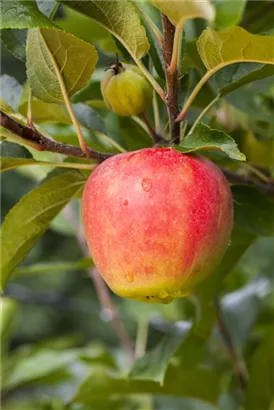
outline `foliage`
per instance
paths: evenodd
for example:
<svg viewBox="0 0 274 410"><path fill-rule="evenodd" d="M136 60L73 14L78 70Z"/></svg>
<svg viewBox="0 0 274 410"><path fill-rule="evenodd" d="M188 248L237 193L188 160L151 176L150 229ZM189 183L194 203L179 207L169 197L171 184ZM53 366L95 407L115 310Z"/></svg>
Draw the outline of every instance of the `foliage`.
<svg viewBox="0 0 274 410"><path fill-rule="evenodd" d="M74 410L113 409L270 410L273 406L274 330L273 276L274 196L273 147L274 67L273 6L269 1L229 0L174 2L153 0L78 1L66 0L1 0L2 74L0 78L1 138L2 202L2 246L1 263L3 295L1 299L2 377L2 410ZM148 305L112 296L110 304L99 291L93 261L85 252L81 230L80 202L83 185L97 163L109 155L154 146L155 134L146 126L148 121L163 138L156 142L191 155L196 151L217 163L231 182L234 204L234 227L229 247L218 269L189 297L175 301L168 305ZM123 62L137 65L155 90L153 105L148 109L146 122L140 117L118 117L107 109L101 97L100 82L105 68L114 62L116 53ZM166 104L166 72L161 12L176 26L171 67L180 66L179 118L181 122L179 140L173 140ZM125 348L127 335L135 342L136 357L132 362ZM87 145L91 158L87 158L78 146ZM7 126L6 116L12 121L13 126Z"/></svg>

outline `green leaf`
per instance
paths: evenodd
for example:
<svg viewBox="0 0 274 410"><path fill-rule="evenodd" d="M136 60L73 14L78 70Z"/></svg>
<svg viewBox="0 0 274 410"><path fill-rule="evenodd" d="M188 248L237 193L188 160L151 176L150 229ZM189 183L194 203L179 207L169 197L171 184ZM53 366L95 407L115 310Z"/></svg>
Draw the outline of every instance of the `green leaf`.
<svg viewBox="0 0 274 410"><path fill-rule="evenodd" d="M274 73L274 66L270 64L252 63L237 63L226 66L218 71L214 75L213 79L219 90L219 93L221 97L230 93L238 88L250 83L256 81L272 76ZM185 41L184 44L183 57L181 61L181 72L183 76L189 69L194 68L198 69L203 75L205 68L201 59L196 46L196 41Z"/></svg>
<svg viewBox="0 0 274 410"><path fill-rule="evenodd" d="M59 370L67 366L75 360L76 354L74 351L60 351L41 349L36 352L33 352L30 357L26 357L18 361L5 382L4 388L9 389L17 387L22 384L29 383L38 379L46 376L51 374L57 370Z"/></svg>
<svg viewBox="0 0 274 410"><path fill-rule="evenodd" d="M271 287L270 279L264 278L258 278L257 280L231 293L226 294L222 299L221 303L223 319L226 326L229 330L230 336L236 348L242 348L250 334L259 314L260 309L264 298L270 293Z"/></svg>
<svg viewBox="0 0 274 410"><path fill-rule="evenodd" d="M106 129L103 121L101 117L97 111L87 105L82 103L78 103L73 105L73 108L78 121L80 122L80 124L91 130L99 131L101 133L106 133Z"/></svg>
<svg viewBox="0 0 274 410"><path fill-rule="evenodd" d="M154 406L155 406L157 410L220 410L220 407L217 407L206 402L201 400L189 398L177 398L165 396L163 397L156 397Z"/></svg>
<svg viewBox="0 0 274 410"><path fill-rule="evenodd" d="M52 168L65 168L92 170L92 165L90 164L85 164L74 162L58 162L40 161L36 160L33 158L23 158L5 157L1 157L0 172L5 172L16 168L21 166L36 165L46 166Z"/></svg>
<svg viewBox="0 0 274 410"><path fill-rule="evenodd" d="M249 64L247 63L243 63L229 66L217 73L214 78L220 90L220 96L224 96L240 87L241 87L252 82L260 80L274 75L274 65L267 64L265 65L259 65L258 63L257 69L250 70L250 66L254 67L254 63Z"/></svg>
<svg viewBox="0 0 274 410"><path fill-rule="evenodd" d="M246 0L239 0L235 1L227 0L214 0L214 6L216 10L215 25L218 29L228 28L236 25L240 22L246 5Z"/></svg>
<svg viewBox="0 0 274 410"><path fill-rule="evenodd" d="M94 47L88 43L60 30L50 29L32 29L28 31L27 48L27 74L33 94L38 98L43 101L51 103L63 103L63 94L62 90L65 86L68 95L72 95L78 90L85 86L88 80L93 72L98 59L97 53Z"/></svg>
<svg viewBox="0 0 274 410"><path fill-rule="evenodd" d="M92 131L93 135L90 144L92 148L107 151L113 152L114 150L120 152L125 152L125 150L116 140L111 134L110 132L107 132L106 127L101 117L97 111L85 104L79 103L73 105L74 112L79 123L83 126Z"/></svg>
<svg viewBox="0 0 274 410"><path fill-rule="evenodd" d="M13 54L17 58L25 62L26 60L26 54L25 47L26 49L27 30L23 29L2 29L0 32L0 36L1 40L9 52ZM55 6L56 2L49 0L37 0L37 4L40 11L47 17L49 17L51 13ZM50 25L48 24L45 26L47 27ZM9 3L14 3L13 1ZM33 26L36 27L36 25Z"/></svg>
<svg viewBox="0 0 274 410"><path fill-rule="evenodd" d="M24 147L15 143L14 143L7 141L3 141L0 146L1 148L1 157L14 157L28 159L32 159L32 156L30 152Z"/></svg>
<svg viewBox="0 0 274 410"><path fill-rule="evenodd" d="M23 158L5 157L1 157L1 163L0 168L1 172L4 172L9 170L14 169L20 166L32 165L36 165L40 163L33 158Z"/></svg>
<svg viewBox="0 0 274 410"><path fill-rule="evenodd" d="M58 25L67 32L71 33L87 42L91 42L107 53L115 53L119 51L115 43L115 41L111 33L107 31L104 27L94 20L93 19L92 26L92 37L90 34L91 26L91 22L90 18L86 16L75 11L74 9L66 7L62 7L62 18L57 20Z"/></svg>
<svg viewBox="0 0 274 410"><path fill-rule="evenodd" d="M274 136L274 124L272 127L272 131L270 135L270 138L265 140L257 139L253 133L249 131L245 133L242 142L242 146L243 150L246 154L248 162L256 166L260 166L265 168L272 167L274 160L274 139L271 139L271 135Z"/></svg>
<svg viewBox="0 0 274 410"><path fill-rule="evenodd" d="M31 106L32 108L32 118L34 123L44 122L59 123L71 124L71 120L66 109L63 105L59 104L49 103L33 98ZM27 101L20 103L19 110L20 114L26 117L28 108L28 102Z"/></svg>
<svg viewBox="0 0 274 410"><path fill-rule="evenodd" d="M169 365L175 361L179 364L182 372L184 372L195 368L202 363L200 363L205 349L205 345L214 323L214 318L212 315L212 320L207 320L206 326L204 322L205 315L203 314L200 318L198 314L198 320L191 326L190 322L186 322L184 327L180 327L180 330L174 334L166 335L158 345L141 358L136 361L129 374L129 379L159 382L162 387L168 378L167 374L170 370ZM203 323L201 327L201 322Z"/></svg>
<svg viewBox="0 0 274 410"><path fill-rule="evenodd" d="M234 204L234 218L237 225L250 232L259 236L274 236L274 203L269 200L267 196L259 191L254 187L246 185L233 185L232 189Z"/></svg>
<svg viewBox="0 0 274 410"><path fill-rule="evenodd" d="M178 151L186 153L201 150L207 149L220 150L227 154L230 158L241 161L245 161L245 156L239 150L234 140L228 135L224 132L219 130L212 129L208 126L204 124L199 124L195 129L194 134L188 136L178 145L174 146Z"/></svg>
<svg viewBox="0 0 274 410"><path fill-rule="evenodd" d="M205 68L203 63L197 50L196 41L194 40L189 41L185 40L183 43L183 47L181 63L181 74L182 76L186 74L187 73L189 69L194 68L198 69L199 71L203 73L205 72Z"/></svg>
<svg viewBox="0 0 274 410"><path fill-rule="evenodd" d="M170 359L177 349L179 345L182 341L182 337L171 335L166 335L162 340L155 348L150 351L145 355L139 359L135 361L134 365L129 374L129 379L140 380L147 380L157 382L159 382L162 386L164 381L169 362Z"/></svg>
<svg viewBox="0 0 274 410"><path fill-rule="evenodd" d="M107 115L104 119L108 134L123 147L127 150L135 150L147 147L152 145L152 141L146 131L142 128L140 124L136 122L133 118L129 117L118 117L113 113L109 111Z"/></svg>
<svg viewBox="0 0 274 410"><path fill-rule="evenodd" d="M20 276L30 275L43 274L50 274L54 273L55 274L61 271L70 271L81 270L86 269L94 265L90 258L83 258L78 261L74 262L73 261L69 262L63 261L64 262L59 262L41 263L28 266L24 266L15 270L13 275Z"/></svg>
<svg viewBox="0 0 274 410"><path fill-rule="evenodd" d="M245 62L255 62L269 64L274 64L274 37L270 36L261 36L252 34L240 27L236 26L228 30L220 31L214 31L213 29L209 28L203 31L197 42L197 48L202 60L208 71L212 74L224 67L230 64Z"/></svg>
<svg viewBox="0 0 274 410"><path fill-rule="evenodd" d="M149 54L152 60L155 69L157 73L160 78L165 79L164 65L162 53L158 43L154 35L149 27L147 27L147 34L150 45Z"/></svg>
<svg viewBox="0 0 274 410"><path fill-rule="evenodd" d="M19 103L22 93L22 88L15 78L10 76L6 74L4 74L0 76L0 88L1 92L0 101L0 106L2 106L4 110L6 106L10 107L13 111L17 111Z"/></svg>
<svg viewBox="0 0 274 410"><path fill-rule="evenodd" d="M256 235L246 231L237 225L235 225L232 232L230 243L226 252L221 262L217 268L209 278L204 281L198 288L197 293L198 297L205 303L212 300L213 297L220 292L224 280L227 276L237 264L240 260L243 255L246 251L254 242L257 237Z"/></svg>
<svg viewBox="0 0 274 410"><path fill-rule="evenodd" d="M185 1L176 0L172 1L154 0L149 0L149 2L167 16L174 25L178 25L183 26L184 22L188 19L199 18L203 18L209 21L213 21L215 16L215 12L214 8L208 0L198 1L193 0Z"/></svg>
<svg viewBox="0 0 274 410"><path fill-rule="evenodd" d="M2 239L2 256L1 260L2 272L2 289L3 289L13 270L25 257L42 235L47 229L51 221L60 211L83 186L85 179L82 174L77 171L64 172L47 180L22 198L10 211L4 220L1 231Z"/></svg>
<svg viewBox="0 0 274 410"><path fill-rule="evenodd" d="M3 43L9 52L22 61L25 62L26 58L25 48L26 46L27 30L17 29L4 29L0 30L0 38Z"/></svg>
<svg viewBox="0 0 274 410"><path fill-rule="evenodd" d="M248 410L269 409L273 398L274 363L273 347L274 345L274 330L273 327L265 336L263 341L252 356L248 367L249 373L249 379L246 398L246 407Z"/></svg>
<svg viewBox="0 0 274 410"><path fill-rule="evenodd" d="M203 399L210 402L216 402L219 392L220 382L218 374L210 368L194 368L185 370L180 367L170 366L167 372L163 387L158 382L138 380L131 380L123 378L113 372L100 368L96 368L92 373L81 385L78 391L72 401L74 403L82 403L88 405L98 405L94 408L101 408L100 404L106 397L111 398L118 394L125 396L135 394L145 394L172 395L182 397L193 397Z"/></svg>
<svg viewBox="0 0 274 410"><path fill-rule="evenodd" d="M47 17L40 12L37 6L36 1L32 0L1 0L0 6L1 16L0 27L1 29L20 28L47 27L52 27L55 25Z"/></svg>
<svg viewBox="0 0 274 410"><path fill-rule="evenodd" d="M1 315L0 332L2 342L3 344L3 338L7 336L10 331L11 325L12 325L14 320L14 316L16 315L18 307L16 302L11 299L7 297L1 297L0 310Z"/></svg>
<svg viewBox="0 0 274 410"><path fill-rule="evenodd" d="M84 102L89 101L93 99L98 99L102 98L102 96L100 87L100 83L102 76L103 78L104 70L98 68L97 67L92 77L88 82L86 86L76 93L72 98L72 102L75 103Z"/></svg>
<svg viewBox="0 0 274 410"><path fill-rule="evenodd" d="M231 93L227 96L227 100L230 104L234 106L239 110L246 114L250 117L250 122L257 119L259 122L264 123L274 124L274 120L272 102L272 97L268 97L259 91L263 86L263 81L267 81L267 79L260 81L258 85L257 84L258 89L255 88L255 84L253 84L254 90L252 86L247 87L243 90L239 89ZM262 134L267 136L267 130L265 129ZM273 136L273 132L270 136L270 138ZM254 130L256 133L256 129L254 126ZM271 81L273 79L268 79Z"/></svg>
<svg viewBox="0 0 274 410"><path fill-rule="evenodd" d="M138 58L142 58L147 52L149 48L149 45L144 27L141 25L139 16L133 4L127 0L122 1L118 0L110 1L102 1L98 0L82 1L62 0L61 2L77 11L90 17L97 21L101 24L117 38L127 50L131 54Z"/></svg>
<svg viewBox="0 0 274 410"><path fill-rule="evenodd" d="M56 2L56 0L36 0L37 4L38 7L41 12L46 16L50 18L52 11L57 7Z"/></svg>
<svg viewBox="0 0 274 410"><path fill-rule="evenodd" d="M146 32L150 46L149 51L148 53L152 60L155 69L157 73L160 78L165 79L164 63L162 51L160 48L158 41L153 31L150 26L147 22L142 14L140 14L140 18L143 25L146 29ZM157 12L153 7L148 4L150 3L147 3L143 4L139 4L138 7L143 10L143 14L148 12L141 7L145 5L146 8L150 6L153 10L157 13Z"/></svg>

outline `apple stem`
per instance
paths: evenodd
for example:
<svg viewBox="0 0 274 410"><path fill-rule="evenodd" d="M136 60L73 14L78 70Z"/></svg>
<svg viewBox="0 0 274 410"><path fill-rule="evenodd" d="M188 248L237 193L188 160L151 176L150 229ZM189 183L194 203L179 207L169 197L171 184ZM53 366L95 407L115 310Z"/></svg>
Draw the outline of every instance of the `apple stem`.
<svg viewBox="0 0 274 410"><path fill-rule="evenodd" d="M170 139L179 145L180 139L180 124L176 120L179 113L178 103L179 89L178 69L170 70L169 69L171 63L174 44L175 30L175 26L169 21L168 17L163 14L162 15L163 33L164 37L163 42L163 55L165 63L165 67L167 84L167 91L165 99L169 117Z"/></svg>

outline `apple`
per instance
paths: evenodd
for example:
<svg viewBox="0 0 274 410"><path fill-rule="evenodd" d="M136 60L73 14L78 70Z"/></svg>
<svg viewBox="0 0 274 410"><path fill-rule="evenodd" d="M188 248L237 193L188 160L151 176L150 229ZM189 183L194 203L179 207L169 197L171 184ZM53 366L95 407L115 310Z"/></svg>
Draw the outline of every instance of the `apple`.
<svg viewBox="0 0 274 410"><path fill-rule="evenodd" d="M228 182L218 167L204 157L196 155L185 155L172 148L149 148L114 156L101 163L90 176L85 186L82 203L83 222L87 241L93 259L101 275L113 291L120 296L148 302L159 302L166 303L191 293L199 282L211 274L222 258L228 246L233 223L233 210L232 197Z"/></svg>
<svg viewBox="0 0 274 410"><path fill-rule="evenodd" d="M101 82L101 91L105 104L115 113L120 116L127 116L138 115L144 113L146 109L152 102L152 87L143 75L140 69L136 66L129 64L122 64L121 62L117 62L109 67L106 71Z"/></svg>

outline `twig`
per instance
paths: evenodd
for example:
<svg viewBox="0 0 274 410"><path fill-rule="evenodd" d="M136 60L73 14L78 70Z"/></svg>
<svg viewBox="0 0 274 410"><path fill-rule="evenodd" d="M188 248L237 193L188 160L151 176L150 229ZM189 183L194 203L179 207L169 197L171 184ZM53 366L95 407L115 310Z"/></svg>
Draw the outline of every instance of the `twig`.
<svg viewBox="0 0 274 410"><path fill-rule="evenodd" d="M35 144L35 148L41 151L48 151L62 154L67 156L78 157L86 159L93 159L99 162L101 162L113 155L109 153L98 152L88 148L88 156L83 152L81 148L72 145L60 143L53 140L40 133L37 129L23 125L15 120L7 114L0 110L0 125L14 134L25 140Z"/></svg>
<svg viewBox="0 0 274 410"><path fill-rule="evenodd" d="M198 94L202 88L209 79L213 74L216 71L210 70L205 74L197 84L189 96L182 110L178 116L177 119L177 121L183 121L185 118L187 114L190 107Z"/></svg>
<svg viewBox="0 0 274 410"><path fill-rule="evenodd" d="M246 176L240 175L231 171L227 169L222 168L222 170L224 174L231 183L237 183L251 185L257 188L266 194L272 196L274 196L274 182L273 182L266 184L259 182L255 181L251 178Z"/></svg>
<svg viewBox="0 0 274 410"><path fill-rule="evenodd" d="M137 333L135 347L135 357L138 358L142 357L145 353L147 344L149 327L149 322L147 318L145 318L141 317L138 322Z"/></svg>
<svg viewBox="0 0 274 410"><path fill-rule="evenodd" d="M170 134L170 140L177 144L180 142L180 124L176 120L179 112L178 105L179 83L177 69L172 73L168 71L171 62L174 40L175 30L174 26L164 14L162 14L163 32L164 36L163 45L163 55L165 63L166 76L167 84L167 93L165 98L167 106L169 118Z"/></svg>
<svg viewBox="0 0 274 410"><path fill-rule="evenodd" d="M103 312L109 320L112 327L125 350L129 353L130 356L134 361L135 357L134 347L132 342L119 315L118 311L112 301L110 294L106 285L96 268L95 267L87 269L94 284L97 295ZM83 253L86 257L90 257L85 238L83 228L80 224L78 227L74 212L71 207L67 207L64 211L65 211L65 217L70 220L71 224L75 227L77 240L81 248Z"/></svg>
<svg viewBox="0 0 274 410"><path fill-rule="evenodd" d="M220 302L217 296L214 300L214 304L216 312L217 318L217 325L221 335L222 335L225 345L233 363L235 373L238 378L241 389L245 391L247 384L247 373L243 361L237 353L231 337L229 332L224 322L222 314Z"/></svg>
<svg viewBox="0 0 274 410"><path fill-rule="evenodd" d="M258 169L254 166L250 164L246 163L244 163L241 165L265 183L268 184L271 180L271 178L265 175L262 171Z"/></svg>
<svg viewBox="0 0 274 410"><path fill-rule="evenodd" d="M161 134L161 125L159 109L156 93L157 92L153 91L153 108L154 118L155 130L157 134Z"/></svg>
<svg viewBox="0 0 274 410"><path fill-rule="evenodd" d="M27 117L27 124L29 128L33 128L32 111L32 93L31 89L29 89L28 100Z"/></svg>
<svg viewBox="0 0 274 410"><path fill-rule="evenodd" d="M157 40L160 47L162 47L163 38L162 34L155 23L153 21L150 17L142 8L138 3L138 0L132 0L132 1L137 9L140 13L141 15L147 23L150 28L154 34Z"/></svg>
<svg viewBox="0 0 274 410"><path fill-rule="evenodd" d="M57 142L42 134L36 129L30 128L16 121L4 112L0 110L0 125L9 131L13 134L18 136L17 142L25 142L33 148L42 151L47 151L84 159L88 159L81 149L82 148L71 145ZM255 181L249 177L240 175L222 167L223 172L229 181L233 183L240 183L254 186L268 195L274 196L274 182L270 182L267 184ZM116 154L98 152L89 148L90 156L89 158L93 159L100 163ZM2 133L5 138L8 138L8 134Z"/></svg>
<svg viewBox="0 0 274 410"><path fill-rule="evenodd" d="M172 56L169 68L168 69L169 73L175 73L176 69L177 70L179 59L180 61L181 51L182 36L183 28L183 23L181 24L177 24L176 27L174 37L174 42Z"/></svg>
<svg viewBox="0 0 274 410"><path fill-rule="evenodd" d="M134 360L135 358L135 354L133 344L129 336L121 319L120 319L118 311L113 303L109 292L107 288L105 283L96 268L91 268L87 271L89 271L90 276L94 284L97 295L103 311L106 315L112 326L117 336L125 350L129 353L130 357Z"/></svg>
<svg viewBox="0 0 274 410"><path fill-rule="evenodd" d="M165 101L165 95L164 91L158 83L146 68L142 62L133 54L132 57L136 64L139 68L143 74L163 101Z"/></svg>
<svg viewBox="0 0 274 410"><path fill-rule="evenodd" d="M140 118L142 119L146 126L155 144L164 143L168 143L168 141L164 139L161 135L157 134L153 127L151 125L146 115L146 114L142 113L144 114L140 114Z"/></svg>
<svg viewBox="0 0 274 410"><path fill-rule="evenodd" d="M188 133L188 135L194 134L193 133L196 127L201 120L204 116L219 99L220 97L220 95L217 95L202 111L196 119Z"/></svg>

